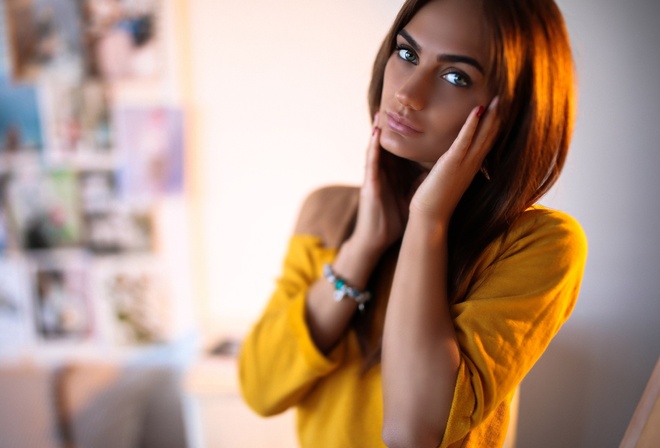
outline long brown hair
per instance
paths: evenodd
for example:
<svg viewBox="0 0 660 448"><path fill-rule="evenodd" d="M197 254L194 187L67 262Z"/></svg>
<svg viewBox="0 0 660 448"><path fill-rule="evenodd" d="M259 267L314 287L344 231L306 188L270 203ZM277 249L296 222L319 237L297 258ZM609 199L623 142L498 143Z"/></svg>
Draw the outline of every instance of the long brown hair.
<svg viewBox="0 0 660 448"><path fill-rule="evenodd" d="M481 0L483 17L490 31L489 68L487 75L492 93L499 96L498 115L503 118L500 131L484 163L491 180L477 174L457 206L450 225L448 293L452 302L463 301L472 284L476 267L487 246L507 231L516 219L550 189L556 181L565 162L575 120L575 101L574 68L568 33L561 13L553 0ZM385 66L395 48L397 35L429 0L408 0L402 7L380 48L374 63L368 99L371 116L380 108ZM410 167L400 158L400 168L407 171Z"/></svg>

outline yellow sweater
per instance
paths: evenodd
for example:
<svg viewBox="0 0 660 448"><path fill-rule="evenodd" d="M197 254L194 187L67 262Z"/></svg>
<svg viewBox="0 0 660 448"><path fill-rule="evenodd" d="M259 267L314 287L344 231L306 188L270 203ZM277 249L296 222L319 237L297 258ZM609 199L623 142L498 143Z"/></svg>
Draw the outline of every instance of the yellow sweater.
<svg viewBox="0 0 660 448"><path fill-rule="evenodd" d="M505 238L498 239L488 247L485 260L478 268L475 281L465 301L450 307L462 355L449 419L441 447L497 447L503 444L509 418L509 407L514 391L571 313L577 297L586 259L586 240L580 225L565 213L534 206L523 214ZM308 287L322 275L323 264L333 261L341 238L327 238L325 230L307 232L299 230L292 236L277 287L264 312L244 342L240 356L240 381L244 399L258 414L266 416L279 413L293 406L297 408L297 427L301 446L319 448L382 447L381 430L383 415L382 389L380 364L362 374L363 359L354 333L350 330L328 357L320 353L310 337L304 316L305 299ZM324 220L332 208L332 198L341 196L330 190L312 196L303 209L301 220ZM393 278L389 275L379 281L390 285Z"/></svg>

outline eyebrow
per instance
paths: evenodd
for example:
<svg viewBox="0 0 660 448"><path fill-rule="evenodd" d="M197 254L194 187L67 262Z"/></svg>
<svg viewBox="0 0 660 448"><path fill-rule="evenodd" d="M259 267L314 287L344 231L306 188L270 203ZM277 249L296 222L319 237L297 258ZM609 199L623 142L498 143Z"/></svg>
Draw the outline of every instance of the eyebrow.
<svg viewBox="0 0 660 448"><path fill-rule="evenodd" d="M476 59L469 56L464 55L448 54L438 54L437 57L438 62L445 62L464 63L470 65L474 67L480 72L484 75L485 72L482 66ZM421 47L413 37L403 28L398 34L408 42L413 49L419 53L421 53Z"/></svg>

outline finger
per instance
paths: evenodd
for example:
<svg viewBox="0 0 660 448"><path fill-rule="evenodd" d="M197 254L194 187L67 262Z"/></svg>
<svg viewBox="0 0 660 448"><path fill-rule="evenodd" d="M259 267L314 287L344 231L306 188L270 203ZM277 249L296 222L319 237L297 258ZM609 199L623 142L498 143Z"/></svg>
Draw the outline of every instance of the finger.
<svg viewBox="0 0 660 448"><path fill-rule="evenodd" d="M472 139L472 143L469 150L469 156L481 164L491 148L500 126L500 119L497 113L497 106L499 101L499 97L495 97L491 102L481 119L477 130Z"/></svg>
<svg viewBox="0 0 660 448"><path fill-rule="evenodd" d="M481 144L485 143L484 133L488 132L493 125L495 113L493 112L495 104L491 101L488 111L481 106L472 109L458 135L449 149L438 161L433 167L427 179L419 188L429 188L433 190L439 187L435 184L444 182L440 173L447 169L454 174L463 173L467 178L471 179L481 165L487 151L480 146L476 151L473 147L477 142L477 135L480 135ZM485 116L485 112L488 112L488 117ZM484 123L480 123L483 119Z"/></svg>
<svg viewBox="0 0 660 448"><path fill-rule="evenodd" d="M473 108L468 116L458 135L447 152L448 157L455 156L459 162L463 161L472 143L472 141L478 129L480 117L483 112L483 106Z"/></svg>
<svg viewBox="0 0 660 448"><path fill-rule="evenodd" d="M377 181L379 172L380 156L380 129L378 126L378 112L374 119L374 125L367 149L367 157L365 171L365 181L370 182Z"/></svg>

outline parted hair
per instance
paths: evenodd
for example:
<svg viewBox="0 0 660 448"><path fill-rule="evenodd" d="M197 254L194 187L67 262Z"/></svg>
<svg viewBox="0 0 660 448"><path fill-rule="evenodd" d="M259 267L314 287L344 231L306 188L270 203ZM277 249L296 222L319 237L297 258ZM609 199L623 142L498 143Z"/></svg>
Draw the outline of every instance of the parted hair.
<svg viewBox="0 0 660 448"><path fill-rule="evenodd" d="M575 100L574 67L569 38L562 14L553 0L480 0L483 16L490 33L490 44L487 76L492 94L499 96L498 114L502 117L501 128L483 165L491 180L481 175L476 176L455 210L450 227L449 256L449 297L454 302L464 299L473 279L474 269L486 247L509 228L516 219L550 189L557 179L565 163L575 119ZM402 7L377 54L368 93L368 99L371 116L379 110L386 64L395 48L397 35L429 0L408 0ZM410 170L410 162L400 159L393 165L400 170Z"/></svg>
<svg viewBox="0 0 660 448"><path fill-rule="evenodd" d="M485 25L490 33L486 76L491 94L499 96L498 113L501 118L500 129L484 162L488 177L478 173L459 202L451 220L449 234L448 298L452 304L465 299L476 279L475 272L487 246L506 233L525 210L541 198L555 183L565 163L576 115L575 73L569 37L562 14L553 0L481 0L474 3L481 6ZM380 108L385 67L396 46L396 36L426 3L439 0L409 0L403 5L377 53L368 94L369 109L372 117ZM384 313L368 309L366 316L354 318L352 325L356 331L361 349L365 356L364 372L379 361ZM401 188L406 188L419 172L419 165L384 151L382 159L387 174Z"/></svg>

